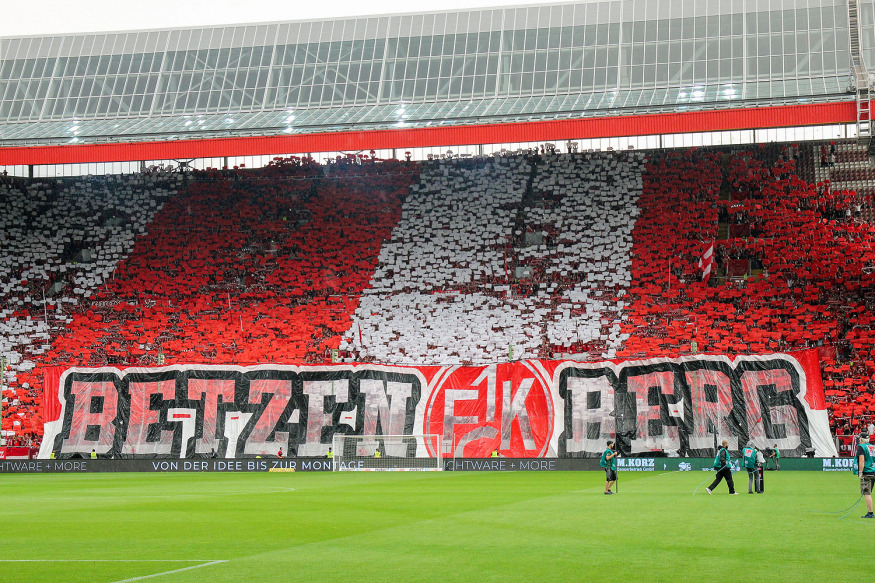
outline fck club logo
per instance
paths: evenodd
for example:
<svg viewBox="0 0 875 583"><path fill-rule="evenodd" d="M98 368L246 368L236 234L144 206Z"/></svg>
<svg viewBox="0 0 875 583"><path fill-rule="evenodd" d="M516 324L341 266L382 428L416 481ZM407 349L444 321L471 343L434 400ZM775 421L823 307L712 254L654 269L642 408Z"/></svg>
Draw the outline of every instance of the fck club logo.
<svg viewBox="0 0 875 583"><path fill-rule="evenodd" d="M542 457L546 455L555 420L554 408L547 375L528 363L508 363L477 367L454 367L441 370L433 381L434 385L426 409L426 432L441 435L445 455L459 457L489 457L496 449L501 457Z"/></svg>

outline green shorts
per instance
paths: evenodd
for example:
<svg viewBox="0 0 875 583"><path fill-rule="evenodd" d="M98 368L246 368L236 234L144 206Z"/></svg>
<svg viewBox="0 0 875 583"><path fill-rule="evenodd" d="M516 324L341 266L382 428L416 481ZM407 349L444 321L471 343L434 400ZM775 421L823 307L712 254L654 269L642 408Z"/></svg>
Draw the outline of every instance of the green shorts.
<svg viewBox="0 0 875 583"><path fill-rule="evenodd" d="M861 495L871 495L873 488L873 483L875 483L875 475L869 474L860 474L860 481Z"/></svg>

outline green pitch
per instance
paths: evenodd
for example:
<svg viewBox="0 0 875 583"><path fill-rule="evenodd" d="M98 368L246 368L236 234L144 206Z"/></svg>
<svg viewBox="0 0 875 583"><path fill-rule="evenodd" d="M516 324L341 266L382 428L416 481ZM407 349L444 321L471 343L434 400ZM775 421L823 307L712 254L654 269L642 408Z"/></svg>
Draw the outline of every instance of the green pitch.
<svg viewBox="0 0 875 583"><path fill-rule="evenodd" d="M559 581L864 581L872 578L868 559L858 549L868 547L875 521L862 521L863 502L844 519L826 512L847 508L859 497L857 478L848 473L766 472L766 494L747 495L747 474L735 474L741 496L730 496L724 483L709 497L702 486L694 497L693 490L712 473L621 473L619 496L603 496L603 474L594 472L531 473L381 472L377 473L0 475L0 527L4 541L0 562L0 581L102 583L145 580L159 582L378 581L548 582Z"/></svg>

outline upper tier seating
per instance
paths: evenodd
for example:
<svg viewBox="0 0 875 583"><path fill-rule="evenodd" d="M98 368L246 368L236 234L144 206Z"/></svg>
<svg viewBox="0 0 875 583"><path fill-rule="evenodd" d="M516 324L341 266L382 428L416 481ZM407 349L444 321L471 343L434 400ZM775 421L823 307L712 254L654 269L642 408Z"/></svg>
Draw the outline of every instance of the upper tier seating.
<svg viewBox="0 0 875 583"><path fill-rule="evenodd" d="M7 179L0 183L0 263L6 276L0 288L0 353L8 359L9 367L4 373L4 407L3 430L30 434L41 428L41 423L31 421L41 397L41 387L31 382L29 374L38 363L45 362L55 340L73 320L73 314L94 299L95 294L114 274L120 260L127 255L165 201L175 193L181 181L181 176L158 171L134 175L24 182Z"/></svg>
<svg viewBox="0 0 875 583"><path fill-rule="evenodd" d="M683 156L695 158L690 165L680 164L673 154L653 160L646 176L635 249L648 259L633 265L633 283L630 293L628 331L631 336L620 355L629 357L690 352L737 353L766 353L820 346L831 415L855 425L875 412L871 397L875 366L867 329L873 318L873 227L846 211L853 192L831 190L828 181L813 186L796 176L796 159L811 151L789 156L785 147L771 146L738 152L718 160L713 154L689 152ZM712 278L709 285L698 284L697 260L710 239L715 239L720 277ZM682 257L666 277L658 257ZM732 276L740 263L745 266L740 275ZM664 215L672 209L677 211L671 221ZM670 223L680 223L683 229L669 229ZM741 225L744 236L732 236ZM728 238L718 236L724 228Z"/></svg>
<svg viewBox="0 0 875 583"><path fill-rule="evenodd" d="M393 231L391 240L384 244L374 276L359 305L346 342L340 344L341 349L353 351L356 356L383 362L423 363L428 362L481 362L484 358L493 360L507 354L508 344L497 338L497 331L509 330L522 354L536 354L540 341L537 332L541 315L535 313L530 301L507 302L493 294L494 286L507 287L504 240L510 233L532 172L528 156L510 156L431 162L423 165L420 183L413 188L403 207L401 220Z"/></svg>
<svg viewBox="0 0 875 583"><path fill-rule="evenodd" d="M356 313L356 319L341 349L352 350L359 359L425 364L486 363L504 359L549 356L548 344L599 343L609 358L623 340L616 318L621 316L623 302L617 299L617 288L628 285L630 260L616 259L629 251L643 164L642 154L579 154L566 156L525 154L425 164L419 185L405 202L401 220L380 255L380 263Z"/></svg>
<svg viewBox="0 0 875 583"><path fill-rule="evenodd" d="M819 347L834 427L851 429L875 413L875 259L868 196L835 184L842 164L866 162L854 146L837 143L834 166L819 166L819 146L759 146L728 151L701 149L661 152L585 152L561 155L548 151L415 163L341 158L324 167L310 160L278 159L264 169L179 174L158 171L134 176L0 183L0 204L5 209L0 258L9 276L0 286L2 352L11 359L5 375L3 430L21 440L41 434L42 366L154 365L158 363L327 363L331 349L340 349L341 359L399 364L486 363L521 358L567 356L584 359L635 358L703 353L764 353ZM717 264L714 276L702 283L698 260L713 242Z"/></svg>
<svg viewBox="0 0 875 583"><path fill-rule="evenodd" d="M74 293L58 298L58 306L73 303L63 329L40 353L25 347L23 361L7 379L10 416L4 415L3 430L40 433L40 420L32 403L21 400L21 391L41 384L32 363L69 366L155 365L158 361L196 363L278 363L325 362L329 350L337 347L362 288L370 278L382 242L399 218L401 201L419 168L398 162L360 164L342 160L325 168L311 161L281 160L258 172L208 172L188 177L189 184L173 197L161 191L165 203L144 232L145 220L131 221L140 237L125 247L113 246L111 278L86 289L79 298ZM138 203L145 213L159 208L147 202ZM59 228L72 215L59 213ZM127 231L113 226L110 234Z"/></svg>

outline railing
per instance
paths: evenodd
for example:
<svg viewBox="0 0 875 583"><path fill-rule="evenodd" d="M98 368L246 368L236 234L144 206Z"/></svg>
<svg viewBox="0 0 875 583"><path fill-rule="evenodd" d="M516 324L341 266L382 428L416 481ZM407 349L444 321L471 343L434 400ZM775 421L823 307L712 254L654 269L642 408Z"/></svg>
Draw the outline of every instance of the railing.
<svg viewBox="0 0 875 583"><path fill-rule="evenodd" d="M870 85L868 72L862 57L860 49L860 38L859 13L857 0L848 0L848 18L852 75L853 75L853 88L856 94L858 143L866 147L871 155L872 149L872 124L870 100L871 96Z"/></svg>
<svg viewBox="0 0 875 583"><path fill-rule="evenodd" d="M35 447L23 446L0 446L0 460L11 459L34 459L37 457L39 449Z"/></svg>

